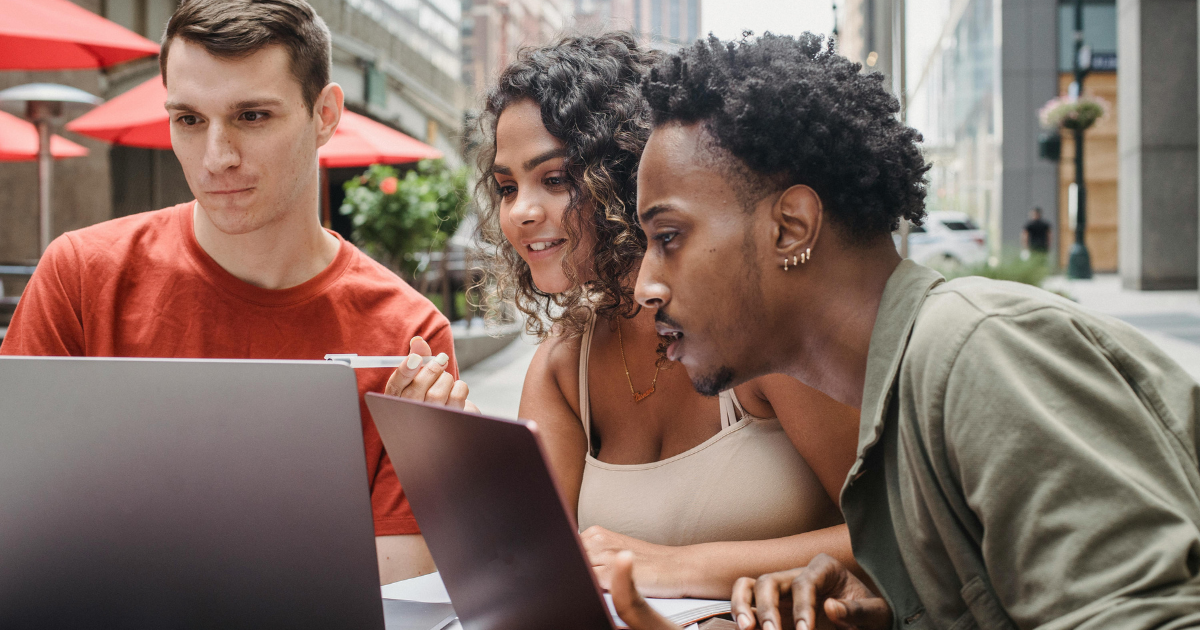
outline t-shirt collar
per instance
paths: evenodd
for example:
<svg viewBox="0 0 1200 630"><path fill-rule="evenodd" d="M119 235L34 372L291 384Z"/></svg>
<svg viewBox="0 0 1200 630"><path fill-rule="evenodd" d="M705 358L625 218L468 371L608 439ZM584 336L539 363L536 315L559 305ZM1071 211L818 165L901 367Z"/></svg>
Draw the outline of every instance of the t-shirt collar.
<svg viewBox="0 0 1200 630"><path fill-rule="evenodd" d="M200 245L195 236L193 218L196 201L176 206L176 223L182 231L183 240L186 245L187 254L194 264L198 273L211 284L239 299L261 306L288 306L306 301L325 291L347 270L353 258L353 247L339 235L330 231L339 241L339 250L333 261L314 277L299 285L284 289L267 289L250 284L238 278L219 265Z"/></svg>

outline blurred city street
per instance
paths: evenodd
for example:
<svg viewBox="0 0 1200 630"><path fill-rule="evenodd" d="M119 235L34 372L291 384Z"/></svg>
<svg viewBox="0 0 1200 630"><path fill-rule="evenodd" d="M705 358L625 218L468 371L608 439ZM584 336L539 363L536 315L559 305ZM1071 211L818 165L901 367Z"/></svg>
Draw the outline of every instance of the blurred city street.
<svg viewBox="0 0 1200 630"><path fill-rule="evenodd" d="M1186 369L1194 377L1200 380L1200 294L1196 291L1135 291L1122 288L1120 278L1114 274L1103 274L1089 280L1069 280L1061 276L1052 277L1045 284L1046 288L1063 292L1083 305L1098 312L1116 317L1136 327ZM470 399L486 414L507 418L517 417L524 377L537 346L533 337L522 336L501 351L463 372L462 377L471 387Z"/></svg>

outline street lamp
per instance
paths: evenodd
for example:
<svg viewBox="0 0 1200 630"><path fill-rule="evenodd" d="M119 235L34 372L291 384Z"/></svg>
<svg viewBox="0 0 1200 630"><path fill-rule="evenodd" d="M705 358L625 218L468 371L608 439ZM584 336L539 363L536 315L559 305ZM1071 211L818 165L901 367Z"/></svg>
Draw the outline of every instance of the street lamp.
<svg viewBox="0 0 1200 630"><path fill-rule="evenodd" d="M26 117L36 126L39 137L38 166L39 254L44 253L49 244L52 232L51 217L51 186L53 162L50 147L52 119L63 115L63 103L78 103L92 105L100 104L103 100L82 90L63 85L42 83L33 83L14 87L0 91L0 101L26 101Z"/></svg>
<svg viewBox="0 0 1200 630"><path fill-rule="evenodd" d="M1090 256L1085 243L1086 217L1086 189L1084 179L1084 129L1078 128L1073 130L1075 147L1075 194L1074 205L1076 209L1075 241L1069 252L1067 276L1073 279L1089 279L1093 276L1090 260ZM1084 44L1083 21L1083 0L1075 0L1074 13L1074 55L1073 59L1074 81L1070 87L1069 95L1073 99L1078 98L1082 92L1083 81L1091 68L1091 49Z"/></svg>

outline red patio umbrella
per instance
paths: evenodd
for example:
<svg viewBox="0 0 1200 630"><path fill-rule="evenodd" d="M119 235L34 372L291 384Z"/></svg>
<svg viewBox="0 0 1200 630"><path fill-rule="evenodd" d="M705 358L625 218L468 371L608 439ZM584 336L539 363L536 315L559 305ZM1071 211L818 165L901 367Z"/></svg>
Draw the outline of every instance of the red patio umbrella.
<svg viewBox="0 0 1200 630"><path fill-rule="evenodd" d="M67 0L0 0L0 70L60 70L105 67L142 57L154 55L160 51L158 44Z"/></svg>
<svg viewBox="0 0 1200 630"><path fill-rule="evenodd" d="M368 166L372 164L388 164L412 162L430 158L440 158L444 154L433 147L380 123L349 111L344 111L338 129L328 143L319 150L319 159L321 166L331 168Z"/></svg>
<svg viewBox="0 0 1200 630"><path fill-rule="evenodd" d="M159 77L155 77L68 123L65 127L71 131L117 144L144 148L171 149L169 118L163 106L166 100L166 90ZM440 151L392 128L350 111L344 111L336 134L319 152L320 164L325 167L363 167L378 163L404 163L443 156Z"/></svg>
<svg viewBox="0 0 1200 630"><path fill-rule="evenodd" d="M31 123L0 110L0 161L30 161L38 159L39 139L37 128ZM85 147L57 135L52 135L50 145L51 155L55 158L83 157L89 152Z"/></svg>
<svg viewBox="0 0 1200 630"><path fill-rule="evenodd" d="M115 144L152 149L171 149L169 117L164 107L167 93L159 75L95 108L67 124L65 129Z"/></svg>

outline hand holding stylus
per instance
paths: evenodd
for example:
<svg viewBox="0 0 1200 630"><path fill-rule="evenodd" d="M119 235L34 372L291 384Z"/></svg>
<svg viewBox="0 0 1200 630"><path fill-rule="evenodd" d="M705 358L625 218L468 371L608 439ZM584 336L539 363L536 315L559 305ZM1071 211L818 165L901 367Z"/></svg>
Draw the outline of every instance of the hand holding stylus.
<svg viewBox="0 0 1200 630"><path fill-rule="evenodd" d="M427 342L420 337L414 337L410 343L410 353L406 361L395 370L386 384L384 393L403 398L478 412L478 408L467 400L469 389L465 382L455 379L446 370L449 360L449 356L442 352L428 360L433 352Z"/></svg>

